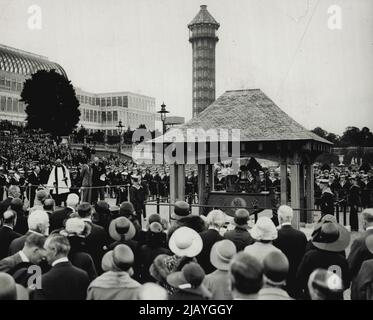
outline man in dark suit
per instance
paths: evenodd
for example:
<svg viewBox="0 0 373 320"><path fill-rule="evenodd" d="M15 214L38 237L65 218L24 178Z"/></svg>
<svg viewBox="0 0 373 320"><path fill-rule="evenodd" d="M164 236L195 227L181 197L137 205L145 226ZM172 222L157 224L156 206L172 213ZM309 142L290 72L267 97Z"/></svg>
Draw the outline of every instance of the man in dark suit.
<svg viewBox="0 0 373 320"><path fill-rule="evenodd" d="M8 256L9 248L10 245L13 240L21 236L20 234L16 233L13 229L16 223L16 214L13 210L8 210L3 213L2 217L3 221L3 225L0 229L0 259L3 259Z"/></svg>
<svg viewBox="0 0 373 320"><path fill-rule="evenodd" d="M27 196L29 197L30 205L31 209L33 207L36 193L36 191L41 184L40 175L40 167L36 166L33 171L28 177L27 180L28 180L29 190Z"/></svg>
<svg viewBox="0 0 373 320"><path fill-rule="evenodd" d="M278 210L278 214L280 226L277 239L273 241L273 245L280 249L286 256L289 262L289 270L288 275L286 280L287 286L286 285L288 294L294 298L298 297L297 296L296 273L299 265L305 253L307 243L307 239L304 233L300 231L293 228L291 224L293 217L293 212L292 208L286 205L281 205Z"/></svg>
<svg viewBox="0 0 373 320"><path fill-rule="evenodd" d="M234 219L235 229L225 232L224 238L231 240L235 245L238 252L243 251L245 247L254 243L253 239L248 231L249 228L247 224L250 216L249 212L245 209L236 210Z"/></svg>
<svg viewBox="0 0 373 320"><path fill-rule="evenodd" d="M27 238L30 234L36 234L41 235L45 237L49 234L49 218L47 213L41 210L36 210L30 213L27 221L29 229L26 234L13 240L9 247L9 255L13 255L20 251L24 246L25 242Z"/></svg>
<svg viewBox="0 0 373 320"><path fill-rule="evenodd" d="M93 260L98 274L102 274L102 269L101 264L102 258L111 241L110 237L104 228L98 225L93 223L91 217L92 212L92 208L90 204L84 202L79 205L77 210L80 217L87 223L91 224L91 231L89 235L85 239L85 249L87 253L91 256Z"/></svg>
<svg viewBox="0 0 373 320"><path fill-rule="evenodd" d="M351 272L352 278L356 277L360 269L363 262L369 259L373 259L373 255L368 249L366 243L366 239L369 235L373 235L373 209L369 208L364 210L362 214L363 218L363 221L365 232L352 243L349 256L348 257L348 261Z"/></svg>
<svg viewBox="0 0 373 320"><path fill-rule="evenodd" d="M12 275L18 265L24 263L30 263L30 265L37 265L41 262L45 255L44 242L45 244L45 237L39 234L31 233L26 239L24 246L21 250L11 256L7 257L0 261L0 272L6 272Z"/></svg>
<svg viewBox="0 0 373 320"><path fill-rule="evenodd" d="M0 217L2 217L3 213L9 208L11 203L14 198L20 198L21 194L20 188L17 186L12 185L12 186L9 187L8 192L8 197L4 200L0 202Z"/></svg>
<svg viewBox="0 0 373 320"><path fill-rule="evenodd" d="M88 286L89 284L89 278L86 272L78 268L73 266L67 257L70 250L70 245L68 240L65 236L55 233L50 235L46 241L44 246L46 250L46 256L48 263L52 266L51 270L44 274L41 279L42 287L36 289L32 296L36 300L85 300Z"/></svg>
<svg viewBox="0 0 373 320"><path fill-rule="evenodd" d="M203 243L203 248L199 255L196 257L198 262L205 272L207 275L217 269L211 264L210 259L210 252L212 247L216 242L224 239L220 234L220 229L225 223L225 215L222 211L218 210L213 210L208 214L207 218L208 230L204 231L200 233Z"/></svg>
<svg viewBox="0 0 373 320"><path fill-rule="evenodd" d="M321 215L323 216L328 214L333 215L334 215L334 195L331 190L329 186L329 180L327 179L320 179L319 183L322 193L321 197L320 202Z"/></svg>
<svg viewBox="0 0 373 320"><path fill-rule="evenodd" d="M67 196L66 205L66 207L60 208L54 211L50 216L50 231L52 231L60 229L64 227L64 221L68 219L71 214L75 212L77 207L79 203L79 196L73 193L72 193Z"/></svg>

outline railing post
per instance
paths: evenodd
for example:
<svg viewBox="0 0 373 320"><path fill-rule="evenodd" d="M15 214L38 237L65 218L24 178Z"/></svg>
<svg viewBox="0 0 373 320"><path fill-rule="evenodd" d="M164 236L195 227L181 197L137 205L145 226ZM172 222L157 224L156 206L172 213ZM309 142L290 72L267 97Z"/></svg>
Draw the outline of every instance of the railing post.
<svg viewBox="0 0 373 320"><path fill-rule="evenodd" d="M157 214L160 214L160 199L158 195L156 202L157 202L157 206L156 209L157 211L156 210Z"/></svg>

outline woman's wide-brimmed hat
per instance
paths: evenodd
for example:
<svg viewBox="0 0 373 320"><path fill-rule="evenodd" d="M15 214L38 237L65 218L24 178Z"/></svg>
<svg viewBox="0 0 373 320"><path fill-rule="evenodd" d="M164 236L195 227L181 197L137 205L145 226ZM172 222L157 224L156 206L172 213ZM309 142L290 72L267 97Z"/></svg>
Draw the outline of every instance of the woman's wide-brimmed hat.
<svg viewBox="0 0 373 320"><path fill-rule="evenodd" d="M250 231L251 236L256 240L264 240L269 241L274 240L277 238L278 234L277 230L273 222L269 217L263 216L259 217L253 228Z"/></svg>
<svg viewBox="0 0 373 320"><path fill-rule="evenodd" d="M344 227L335 221L335 217L330 215L325 215L319 224L317 224L312 234L312 242L315 247L322 250L334 252L340 252L346 249L350 242L350 234L348 230Z"/></svg>
<svg viewBox="0 0 373 320"><path fill-rule="evenodd" d="M172 252L176 255L182 257L184 256L189 257L194 257L198 255L202 250L203 244L201 236L194 230L190 228L186 227L179 227L171 236L169 242L169 247Z"/></svg>

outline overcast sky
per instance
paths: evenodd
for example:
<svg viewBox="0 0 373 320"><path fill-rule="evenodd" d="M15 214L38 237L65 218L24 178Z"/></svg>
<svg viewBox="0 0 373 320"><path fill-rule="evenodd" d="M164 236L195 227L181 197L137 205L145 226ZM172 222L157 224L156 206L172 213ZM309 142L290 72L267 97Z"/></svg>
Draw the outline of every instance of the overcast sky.
<svg viewBox="0 0 373 320"><path fill-rule="evenodd" d="M158 109L163 100L172 114L190 118L192 113L192 50L189 42L187 25L197 13L201 4L206 4L210 12L221 25L216 53L217 75L217 97L227 90L250 88L260 88L277 104L297 121L309 129L320 126L326 130L341 134L347 125L373 127L373 0L100 0L0 0L0 43L44 55L63 66L74 85L91 92L131 91L155 97ZM42 10L42 30L33 30L28 28L28 7L34 4L39 5ZM339 5L342 10L342 28L335 30L328 29L328 8L332 5Z"/></svg>

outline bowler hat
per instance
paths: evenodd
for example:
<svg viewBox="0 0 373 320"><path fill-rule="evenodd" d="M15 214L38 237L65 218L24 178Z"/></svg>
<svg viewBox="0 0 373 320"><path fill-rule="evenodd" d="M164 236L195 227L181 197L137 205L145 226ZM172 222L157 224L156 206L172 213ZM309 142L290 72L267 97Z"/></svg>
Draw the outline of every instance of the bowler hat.
<svg viewBox="0 0 373 320"><path fill-rule="evenodd" d="M184 201L176 201L174 205L174 211L171 215L171 218L175 220L178 220L185 217L190 215L189 204Z"/></svg>

